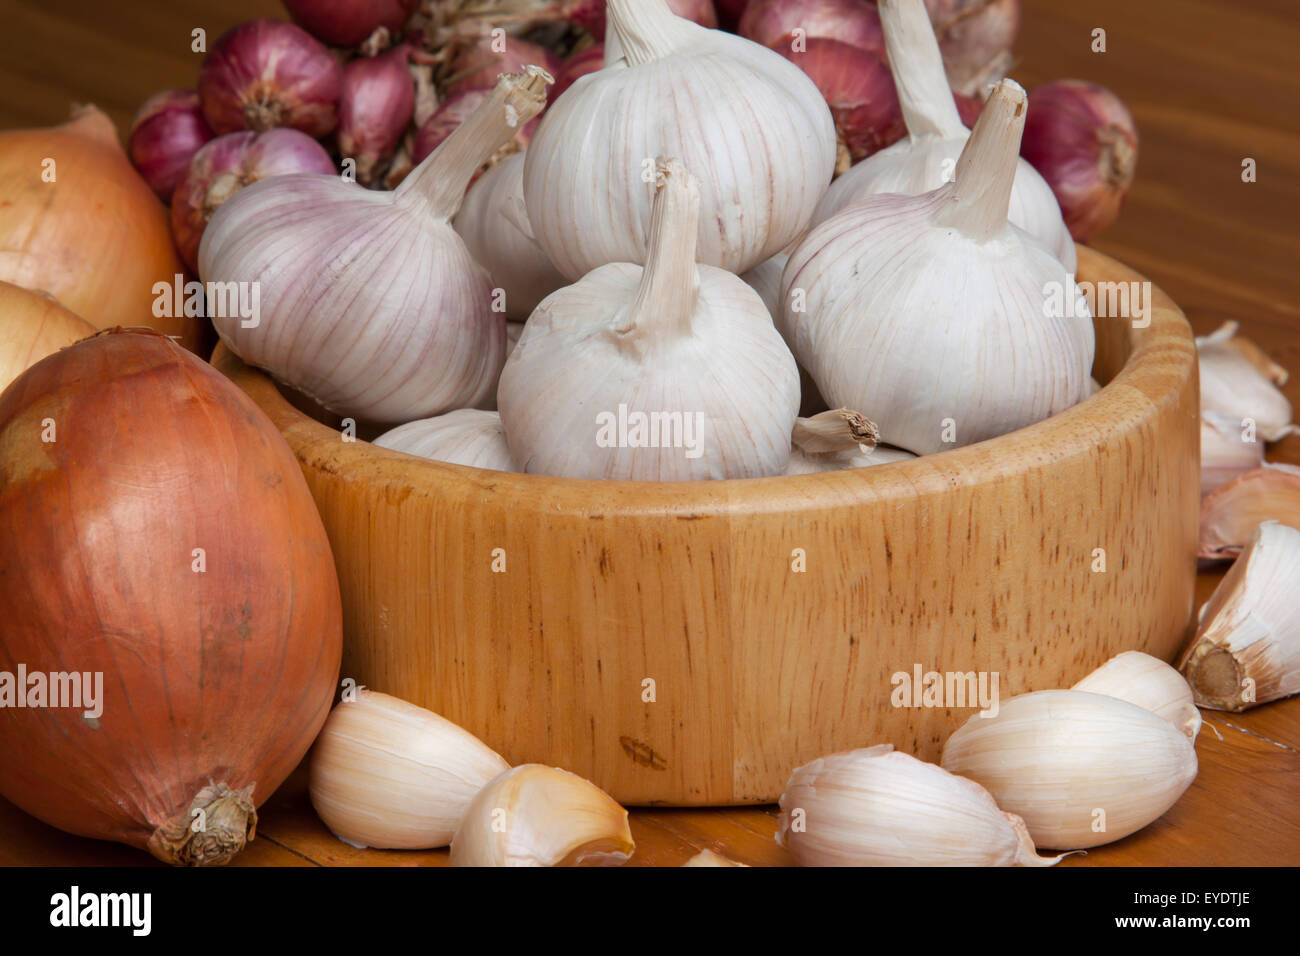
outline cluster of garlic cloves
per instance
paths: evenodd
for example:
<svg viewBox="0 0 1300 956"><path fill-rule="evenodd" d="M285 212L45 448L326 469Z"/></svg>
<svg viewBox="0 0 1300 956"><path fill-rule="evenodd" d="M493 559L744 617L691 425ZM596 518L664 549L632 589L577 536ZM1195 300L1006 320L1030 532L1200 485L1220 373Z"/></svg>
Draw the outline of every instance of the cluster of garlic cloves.
<svg viewBox="0 0 1300 956"><path fill-rule="evenodd" d="M1180 663L1199 705L1217 710L1238 711L1300 692L1300 548L1300 530L1274 521L1260 523L1246 546L1201 613L1195 637Z"/></svg>
<svg viewBox="0 0 1300 956"><path fill-rule="evenodd" d="M970 133L962 123L950 89L939 46L924 0L880 0L878 5L890 64L909 136L863 160L842 175L831 186L817 207L813 223L818 225L858 200L886 193L917 195L934 190L950 179ZM1012 223L1044 241L1071 274L1077 267L1077 251L1050 185L1026 160L1018 159L1007 215Z"/></svg>
<svg viewBox="0 0 1300 956"><path fill-rule="evenodd" d="M1086 301L1058 257L1040 241L1009 224L1007 214L1026 108L1024 89L1005 79L993 93L957 163L956 180L921 196L880 195L855 203L813 229L791 255L782 279L783 333L831 405L865 410L878 425L884 442L918 454L929 454L999 436L1068 409L1089 396L1096 338ZM1050 305L1053 288L1060 306Z"/></svg>

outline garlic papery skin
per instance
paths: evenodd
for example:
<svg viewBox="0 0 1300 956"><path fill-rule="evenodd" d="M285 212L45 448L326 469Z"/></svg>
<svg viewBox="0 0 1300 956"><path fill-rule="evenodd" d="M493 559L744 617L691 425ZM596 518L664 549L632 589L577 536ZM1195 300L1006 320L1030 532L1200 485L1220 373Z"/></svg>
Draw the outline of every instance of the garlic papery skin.
<svg viewBox="0 0 1300 956"><path fill-rule="evenodd" d="M1232 343L1238 328L1237 323L1229 321L1211 335L1196 338L1200 374L1201 410L1218 412L1243 424L1253 423L1258 434L1264 441L1273 442L1300 431L1292 422L1292 408L1289 401L1273 382L1277 372L1262 371L1258 362Z"/></svg>
<svg viewBox="0 0 1300 956"><path fill-rule="evenodd" d="M821 473L848 468L864 467L915 458L911 453L878 445L879 432L874 424L859 413L846 409L837 409L797 420L792 436L792 452L786 475Z"/></svg>
<svg viewBox="0 0 1300 956"><path fill-rule="evenodd" d="M486 268L496 289L500 290L508 320L524 321L545 297L568 283L552 264L533 237L524 204L522 187L525 154L515 153L503 159L481 176L471 187L453 224L476 261Z"/></svg>
<svg viewBox="0 0 1300 956"><path fill-rule="evenodd" d="M708 849L704 849L684 863L682 867L734 867L749 868L747 864L739 863Z"/></svg>
<svg viewBox="0 0 1300 956"><path fill-rule="evenodd" d="M1072 276L1043 243L1006 222L1006 214L1026 100L1024 90L1007 79L993 93L960 157L955 181L920 196L878 195L852 205L811 231L793 253L782 277L783 328L797 356L832 406L867 410L885 442L917 454L929 454L982 441L1035 423L1089 398L1095 339L1089 309Z"/></svg>
<svg viewBox="0 0 1300 956"><path fill-rule="evenodd" d="M953 177L958 159L971 133L962 123L947 80L939 46L923 0L880 0L879 7L889 59L909 136L857 163L835 181L817 206L812 223L817 226L858 200L885 193L917 195L935 190ZM1077 267L1077 251L1050 184L1026 161L1018 157L1008 212L1010 222L1043 241L1072 275Z"/></svg>
<svg viewBox="0 0 1300 956"><path fill-rule="evenodd" d="M941 761L943 768L982 784L1004 810L1021 816L1037 846L1061 850L1086 848L1119 840L1156 820L1178 800L1197 775L1197 757L1189 738L1169 721L1136 704L1109 696L1075 690L1049 690L1018 696L1002 703L995 717L973 716L946 743Z"/></svg>
<svg viewBox="0 0 1300 956"><path fill-rule="evenodd" d="M377 438L373 443L378 446L425 458L482 469L511 472L516 471L506 440L505 431L498 413L484 410L464 409L433 418L402 425Z"/></svg>
<svg viewBox="0 0 1300 956"><path fill-rule="evenodd" d="M778 843L788 848L800 866L1052 866L1061 859L1039 857L1020 817L1002 811L988 792L978 784L895 750L888 744L822 757L793 771L780 800Z"/></svg>
<svg viewBox="0 0 1300 956"><path fill-rule="evenodd" d="M672 13L665 0L609 0L608 16L620 39L624 58L576 81L547 112L525 155L524 190L529 218L538 241L560 272L574 281L607 263L646 263L654 184L654 157L675 156L700 180L702 211L698 227L698 260L739 275L781 251L804 231L833 174L837 145L831 112L815 86L802 71L779 54L737 36L701 27Z"/></svg>
<svg viewBox="0 0 1300 956"><path fill-rule="evenodd" d="M1201 494L1206 495L1239 476L1263 465L1265 449L1263 439L1249 440L1251 429L1240 421L1213 411L1202 411L1201 416Z"/></svg>
<svg viewBox="0 0 1300 956"><path fill-rule="evenodd" d="M1265 462L1261 467L1251 470L1227 482L1202 499L1199 532L1198 557L1211 561L1233 558L1240 554L1258 526L1264 522L1274 520L1294 528L1300 528L1300 466Z"/></svg>
<svg viewBox="0 0 1300 956"><path fill-rule="evenodd" d="M592 783L567 771L530 763L510 770L490 782L474 797L451 844L451 866L575 866L620 865L633 855L634 847L626 810Z"/></svg>
<svg viewBox="0 0 1300 956"><path fill-rule="evenodd" d="M251 310L218 310L212 319L224 342L236 355L337 414L369 422L395 424L485 403L490 398L505 359L505 315L493 310L492 284L450 224L473 174L525 122L543 108L548 75L532 68L525 74L504 76L474 114L392 192L371 191L333 176L290 175L266 179L241 191L219 209L204 234L198 261L204 280L247 291L257 307Z"/></svg>
<svg viewBox="0 0 1300 956"><path fill-rule="evenodd" d="M524 472L577 478L665 481L760 477L784 474L800 398L796 363L756 293L730 272L694 263L694 246L701 199L696 182L676 160L660 163L648 266L612 263L547 298L532 315L502 374L497 400L514 461Z"/></svg>
<svg viewBox="0 0 1300 956"><path fill-rule="evenodd" d="M1201 727L1202 718L1193 700L1192 690L1180 672L1163 661L1138 651L1128 651L1115 656L1074 685L1071 689L1114 697L1140 706L1171 722L1194 743Z"/></svg>
<svg viewBox="0 0 1300 956"><path fill-rule="evenodd" d="M1192 688L1197 704L1217 710L1239 711L1300 692L1300 548L1300 530L1271 520L1258 526L1252 538L1202 611L1196 634L1180 665Z"/></svg>
<svg viewBox="0 0 1300 956"><path fill-rule="evenodd" d="M352 846L399 849L435 848L448 845L472 799L485 785L510 768L507 762L472 734L440 716L408 702L363 688L333 709L315 743L310 759L309 790L313 808L333 833Z"/></svg>

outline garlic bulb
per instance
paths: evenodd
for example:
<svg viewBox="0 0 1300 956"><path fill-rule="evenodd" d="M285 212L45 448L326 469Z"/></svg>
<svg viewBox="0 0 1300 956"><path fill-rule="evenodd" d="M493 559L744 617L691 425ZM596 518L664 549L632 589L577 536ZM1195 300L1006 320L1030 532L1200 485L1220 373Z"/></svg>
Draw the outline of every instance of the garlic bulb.
<svg viewBox="0 0 1300 956"><path fill-rule="evenodd" d="M780 799L780 827L777 838L802 866L1051 866L1061 859L1039 857L1021 818L999 809L992 796L978 784L895 750L888 744L822 757L794 771Z"/></svg>
<svg viewBox="0 0 1300 956"><path fill-rule="evenodd" d="M923 0L880 0L879 9L891 68L909 136L859 162L834 182L814 212L813 225L821 224L857 200L885 193L917 195L936 189L952 178L958 158L971 134L962 123L945 72L940 49ZM1050 185L1026 160L1017 160L1008 213L1010 222L1043 241L1072 275L1077 267L1077 251Z"/></svg>
<svg viewBox="0 0 1300 956"><path fill-rule="evenodd" d="M1202 499L1199 532L1198 557L1208 560L1230 559L1240 554L1257 527L1263 522L1274 520L1300 529L1300 466L1264 462L1261 466L1227 482Z"/></svg>
<svg viewBox="0 0 1300 956"><path fill-rule="evenodd" d="M676 160L661 162L647 267L618 263L601 267L578 283L549 296L531 316L502 376L497 399L514 461L524 472L572 477L657 481L758 477L783 473L790 456L791 433L800 401L796 364L755 292L729 272L695 263L695 237L701 202L697 184Z"/></svg>
<svg viewBox="0 0 1300 956"><path fill-rule="evenodd" d="M451 844L452 866L542 866L621 865L631 856L634 846L625 809L596 786L573 773L532 763L504 772L480 790L466 812Z"/></svg>
<svg viewBox="0 0 1300 956"><path fill-rule="evenodd" d="M1085 848L1115 841L1155 821L1178 800L1197 774L1197 757L1189 738L1169 721L1140 706L1118 698L1075 690L1049 690L1018 696L1003 702L995 718L975 715L953 734L944 747L941 766L985 786L1001 808L1022 817L1036 845L1061 850Z"/></svg>
<svg viewBox="0 0 1300 956"><path fill-rule="evenodd" d="M748 868L747 864L736 862L709 849L703 849L681 866L685 867L739 867Z"/></svg>
<svg viewBox="0 0 1300 956"><path fill-rule="evenodd" d="M1254 422L1259 436L1268 442L1277 441L1291 434L1300 434L1300 429L1292 423L1292 406L1274 382L1277 373L1286 374L1278 366L1274 372L1262 371L1258 362L1232 343L1238 328L1237 322L1228 322L1211 335L1196 339L1199 362L1202 410L1218 412L1241 423L1247 420Z"/></svg>
<svg viewBox="0 0 1300 956"><path fill-rule="evenodd" d="M505 357L505 316L492 310L492 283L449 224L474 173L520 126L543 108L549 75L532 67L526 74L504 76L474 114L392 192L371 191L332 176L290 175L266 179L235 194L211 220L200 245L200 272L205 280L248 291L260 305L252 318L221 309L212 321L233 353L336 413L378 423L396 423L480 404L490 398Z"/></svg>
<svg viewBox="0 0 1300 956"><path fill-rule="evenodd" d="M1071 689L1114 697L1140 706L1173 723L1194 743L1202 723L1202 718L1193 701L1192 690L1178 670L1152 656L1136 651L1128 651L1115 656L1074 685Z"/></svg>
<svg viewBox="0 0 1300 956"><path fill-rule="evenodd" d="M759 295L777 327L789 345L792 340L787 336L782 320L781 295L781 278L791 250L779 253L740 276ZM810 375L803 366L799 365L801 400L800 416L811 417L828 410L828 406Z"/></svg>
<svg viewBox="0 0 1300 956"><path fill-rule="evenodd" d="M603 265L618 262L645 263L654 187L654 156L675 156L700 179L702 206L698 236L698 261L739 274L786 248L807 227L814 208L832 178L837 140L829 109L813 83L781 55L740 37L702 27L673 14L665 0L608 0L608 17L620 40L624 58L577 80L549 110L527 150L524 177L525 202L535 235L559 271L574 281Z"/></svg>
<svg viewBox="0 0 1300 956"><path fill-rule="evenodd" d="M514 153L494 165L471 186L452 224L478 263L486 268L496 289L501 290L506 318L521 321L527 318L543 298L567 284L534 239L524 206L522 185L525 153Z"/></svg>
<svg viewBox="0 0 1300 956"><path fill-rule="evenodd" d="M860 201L813 229L792 255L783 275L783 323L796 354L832 405L867 410L879 427L883 441L921 455L982 441L1033 424L1088 398L1096 340L1087 303L1061 262L1039 241L1006 222L1007 204L1015 171L1026 98L1022 87L1007 79L993 93L960 157L955 181L918 197L883 195Z"/></svg>
<svg viewBox="0 0 1300 956"><path fill-rule="evenodd" d="M1180 663L1200 705L1218 710L1239 711L1300 692L1300 548L1300 530L1270 520L1259 525L1248 544L1201 613L1195 638Z"/></svg>
<svg viewBox="0 0 1300 956"><path fill-rule="evenodd" d="M1213 411L1202 411L1201 416L1201 492L1203 496L1241 475L1264 465L1264 439L1248 441L1249 432L1240 421Z"/></svg>
<svg viewBox="0 0 1300 956"><path fill-rule="evenodd" d="M470 733L434 713L389 695L360 689L355 700L342 702L333 709L314 745L310 760L309 791L314 810L335 835L352 846L403 849L434 848L449 844L470 802L483 786L510 768L507 762Z"/></svg>
<svg viewBox="0 0 1300 956"><path fill-rule="evenodd" d="M860 414L846 409L837 409L797 420L792 437L792 452L786 475L799 475L870 466L915 458L910 452L877 445L879 433L875 425Z"/></svg>
<svg viewBox="0 0 1300 956"><path fill-rule="evenodd" d="M372 444L424 458L495 471L516 471L507 446L505 431L498 413L467 408L433 418L402 425L377 438Z"/></svg>

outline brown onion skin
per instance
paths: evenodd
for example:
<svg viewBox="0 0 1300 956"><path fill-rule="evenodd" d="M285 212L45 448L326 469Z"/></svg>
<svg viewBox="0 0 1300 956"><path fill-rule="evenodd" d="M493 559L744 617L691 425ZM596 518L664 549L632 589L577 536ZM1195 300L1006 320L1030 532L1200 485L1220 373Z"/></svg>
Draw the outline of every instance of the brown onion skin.
<svg viewBox="0 0 1300 956"><path fill-rule="evenodd" d="M831 39L813 37L804 41L804 52L794 52L793 37L788 37L772 47L799 67L817 86L830 107L840 139L854 163L896 142L908 134L890 70L881 59L871 52Z"/></svg>
<svg viewBox="0 0 1300 956"><path fill-rule="evenodd" d="M413 162L417 165L430 155L479 105L492 91L490 87L462 90L449 96L417 131L412 156ZM519 150L526 149L540 121L540 116L525 124L515 136L515 145Z"/></svg>
<svg viewBox="0 0 1300 956"><path fill-rule="evenodd" d="M284 6L294 21L323 43L340 47L357 47L381 26L395 34L404 26L418 7L421 0L283 0Z"/></svg>
<svg viewBox="0 0 1300 956"><path fill-rule="evenodd" d="M751 0L739 21L738 30L740 35L770 48L789 47L790 37L796 29L801 29L805 38L830 39L871 52L887 63L887 58L879 12L871 0Z"/></svg>
<svg viewBox="0 0 1300 956"><path fill-rule="evenodd" d="M284 21L261 19L238 24L220 37L200 67L198 90L206 120L215 133L222 134L243 130L264 131L279 127L295 128L317 139L334 130L342 87L342 67L329 50L301 28Z"/></svg>
<svg viewBox="0 0 1300 956"><path fill-rule="evenodd" d="M988 71L1008 54L1014 45L1019 29L1021 13L1019 0L924 0L939 42L950 84L956 89L969 94L977 93L981 83L1001 78L1002 70Z"/></svg>
<svg viewBox="0 0 1300 956"><path fill-rule="evenodd" d="M1062 80L1038 86L1030 92L1021 155L1046 179L1055 194L1072 237L1080 243L1096 236L1116 222L1135 175L1138 156L1138 133L1132 115L1120 98L1104 87L1078 80Z"/></svg>
<svg viewBox="0 0 1300 956"><path fill-rule="evenodd" d="M342 93L339 116L338 143L340 154L356 159L358 179L368 185L374 180L377 165L392 155L410 124L415 106L415 86L408 69L409 49L403 45L371 58L362 57L348 63L344 68Z"/></svg>
<svg viewBox="0 0 1300 956"><path fill-rule="evenodd" d="M134 166L164 203L170 202L175 186L186 170L193 155L215 135L204 118L197 91L184 89L173 89L159 92L145 101L132 121L128 138L128 153Z"/></svg>
<svg viewBox="0 0 1300 956"><path fill-rule="evenodd" d="M191 271L197 273L198 250L206 225L221 204L239 189L271 176L298 173L332 174L336 172L332 159L321 145L304 134L292 129L274 129L261 133L242 131L221 136L207 144L196 153L174 193L171 208L172 233L182 257Z"/></svg>
<svg viewBox="0 0 1300 956"><path fill-rule="evenodd" d="M0 793L32 816L70 833L142 847L168 863L221 864L237 849L207 833L163 841L157 828L190 819L189 802L210 783L252 789L252 802L263 804L302 759L328 715L340 666L342 624L339 589L328 539L296 459L274 425L254 403L215 370L157 333L116 331L57 352L28 369L0 397L0 537L20 545L0 550L0 670L103 673L102 715L92 721L73 708L0 709ZM43 443L40 433L45 418L57 423L57 441ZM192 571L196 547L205 550L206 571Z"/></svg>

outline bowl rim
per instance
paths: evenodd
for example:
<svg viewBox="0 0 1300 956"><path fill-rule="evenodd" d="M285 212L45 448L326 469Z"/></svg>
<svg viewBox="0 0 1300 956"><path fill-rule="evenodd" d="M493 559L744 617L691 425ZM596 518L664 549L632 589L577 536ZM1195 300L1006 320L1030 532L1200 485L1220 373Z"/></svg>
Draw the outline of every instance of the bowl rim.
<svg viewBox="0 0 1300 956"><path fill-rule="evenodd" d="M495 471L431 460L351 439L294 407L264 372L245 365L222 342L214 352L211 363L247 392L280 430L303 465L368 483L402 498L415 493L433 496L505 495L514 509L596 517L609 513L654 513L689 519L734 512L801 511L866 499L926 496L991 481L1074 458L1085 459L1097 446L1120 442L1169 403L1176 402L1183 382L1197 374L1194 336L1177 304L1152 282L1149 300L1150 322L1145 328L1129 327L1131 351L1121 370L1100 391L1056 416L999 437L926 456L862 468L789 476L689 482L641 482L566 478ZM1142 274L1095 250L1079 245L1079 281L1149 282Z"/></svg>

